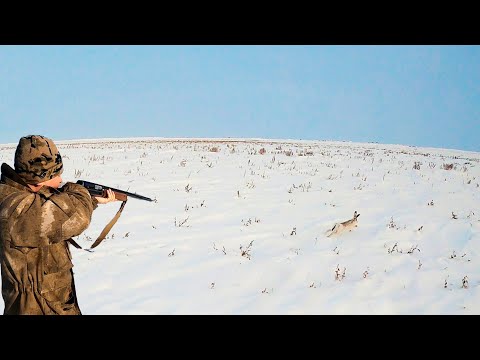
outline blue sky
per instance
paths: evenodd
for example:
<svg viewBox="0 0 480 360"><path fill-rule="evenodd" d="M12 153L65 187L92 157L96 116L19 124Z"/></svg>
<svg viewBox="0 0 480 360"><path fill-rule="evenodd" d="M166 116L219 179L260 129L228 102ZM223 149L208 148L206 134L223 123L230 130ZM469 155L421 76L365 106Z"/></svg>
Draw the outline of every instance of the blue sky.
<svg viewBox="0 0 480 360"><path fill-rule="evenodd" d="M4 46L0 47L0 143L16 143L22 135L41 134L56 140L133 137L234 137L355 141L480 151L480 46L360 46L286 45L176 46L166 45L139 46L104 45L81 46Z"/></svg>

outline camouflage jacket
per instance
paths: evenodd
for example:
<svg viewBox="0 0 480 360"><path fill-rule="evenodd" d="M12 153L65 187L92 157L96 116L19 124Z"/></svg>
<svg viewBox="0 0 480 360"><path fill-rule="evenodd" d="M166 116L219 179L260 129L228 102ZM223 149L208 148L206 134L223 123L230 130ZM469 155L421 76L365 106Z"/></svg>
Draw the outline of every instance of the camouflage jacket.
<svg viewBox="0 0 480 360"><path fill-rule="evenodd" d="M4 314L54 314L77 315L81 314L76 297L69 244L67 240L82 233L90 224L93 211L98 203L83 186L68 182L58 190L50 187L42 187L36 194L28 187L9 165L4 163L1 167L0 192L0 254L2 285L2 294L5 305Z"/></svg>

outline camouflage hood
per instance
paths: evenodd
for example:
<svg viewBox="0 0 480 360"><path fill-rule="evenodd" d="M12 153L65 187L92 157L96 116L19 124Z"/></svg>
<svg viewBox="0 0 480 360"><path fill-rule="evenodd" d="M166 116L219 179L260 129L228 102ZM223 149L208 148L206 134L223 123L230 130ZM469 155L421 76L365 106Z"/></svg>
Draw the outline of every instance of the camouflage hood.
<svg viewBox="0 0 480 360"><path fill-rule="evenodd" d="M61 156L54 142L50 139L40 135L30 135L21 138L15 152L14 165L16 173L21 176L24 181L28 184L37 184L51 179L62 174L63 170L63 164Z"/></svg>

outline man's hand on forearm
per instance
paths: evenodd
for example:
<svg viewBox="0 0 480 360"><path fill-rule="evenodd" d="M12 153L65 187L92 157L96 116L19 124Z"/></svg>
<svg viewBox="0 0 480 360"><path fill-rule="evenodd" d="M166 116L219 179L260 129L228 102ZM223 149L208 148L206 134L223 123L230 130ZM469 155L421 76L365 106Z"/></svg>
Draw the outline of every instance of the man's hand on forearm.
<svg viewBox="0 0 480 360"><path fill-rule="evenodd" d="M108 189L107 190L107 197L103 197L95 196L95 198L98 202L100 204L104 204L115 201L117 200L113 191L114 190Z"/></svg>

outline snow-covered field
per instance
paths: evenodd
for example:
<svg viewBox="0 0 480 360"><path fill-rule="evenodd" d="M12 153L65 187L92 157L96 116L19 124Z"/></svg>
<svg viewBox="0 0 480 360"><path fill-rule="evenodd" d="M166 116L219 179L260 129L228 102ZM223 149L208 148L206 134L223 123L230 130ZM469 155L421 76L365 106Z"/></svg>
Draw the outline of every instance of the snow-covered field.
<svg viewBox="0 0 480 360"><path fill-rule="evenodd" d="M154 203L130 198L120 218L104 241L91 252L72 248L77 293L83 314L480 314L480 153L455 150L363 143L295 140L131 138L117 139L56 141L64 161L63 180L68 181L86 180L154 198ZM74 240L87 249L118 210L120 201L98 206L88 230ZM351 219L355 211L359 212L358 227L337 236L327 237L326 232L336 223ZM0 144L0 160L12 166L16 144Z"/></svg>

